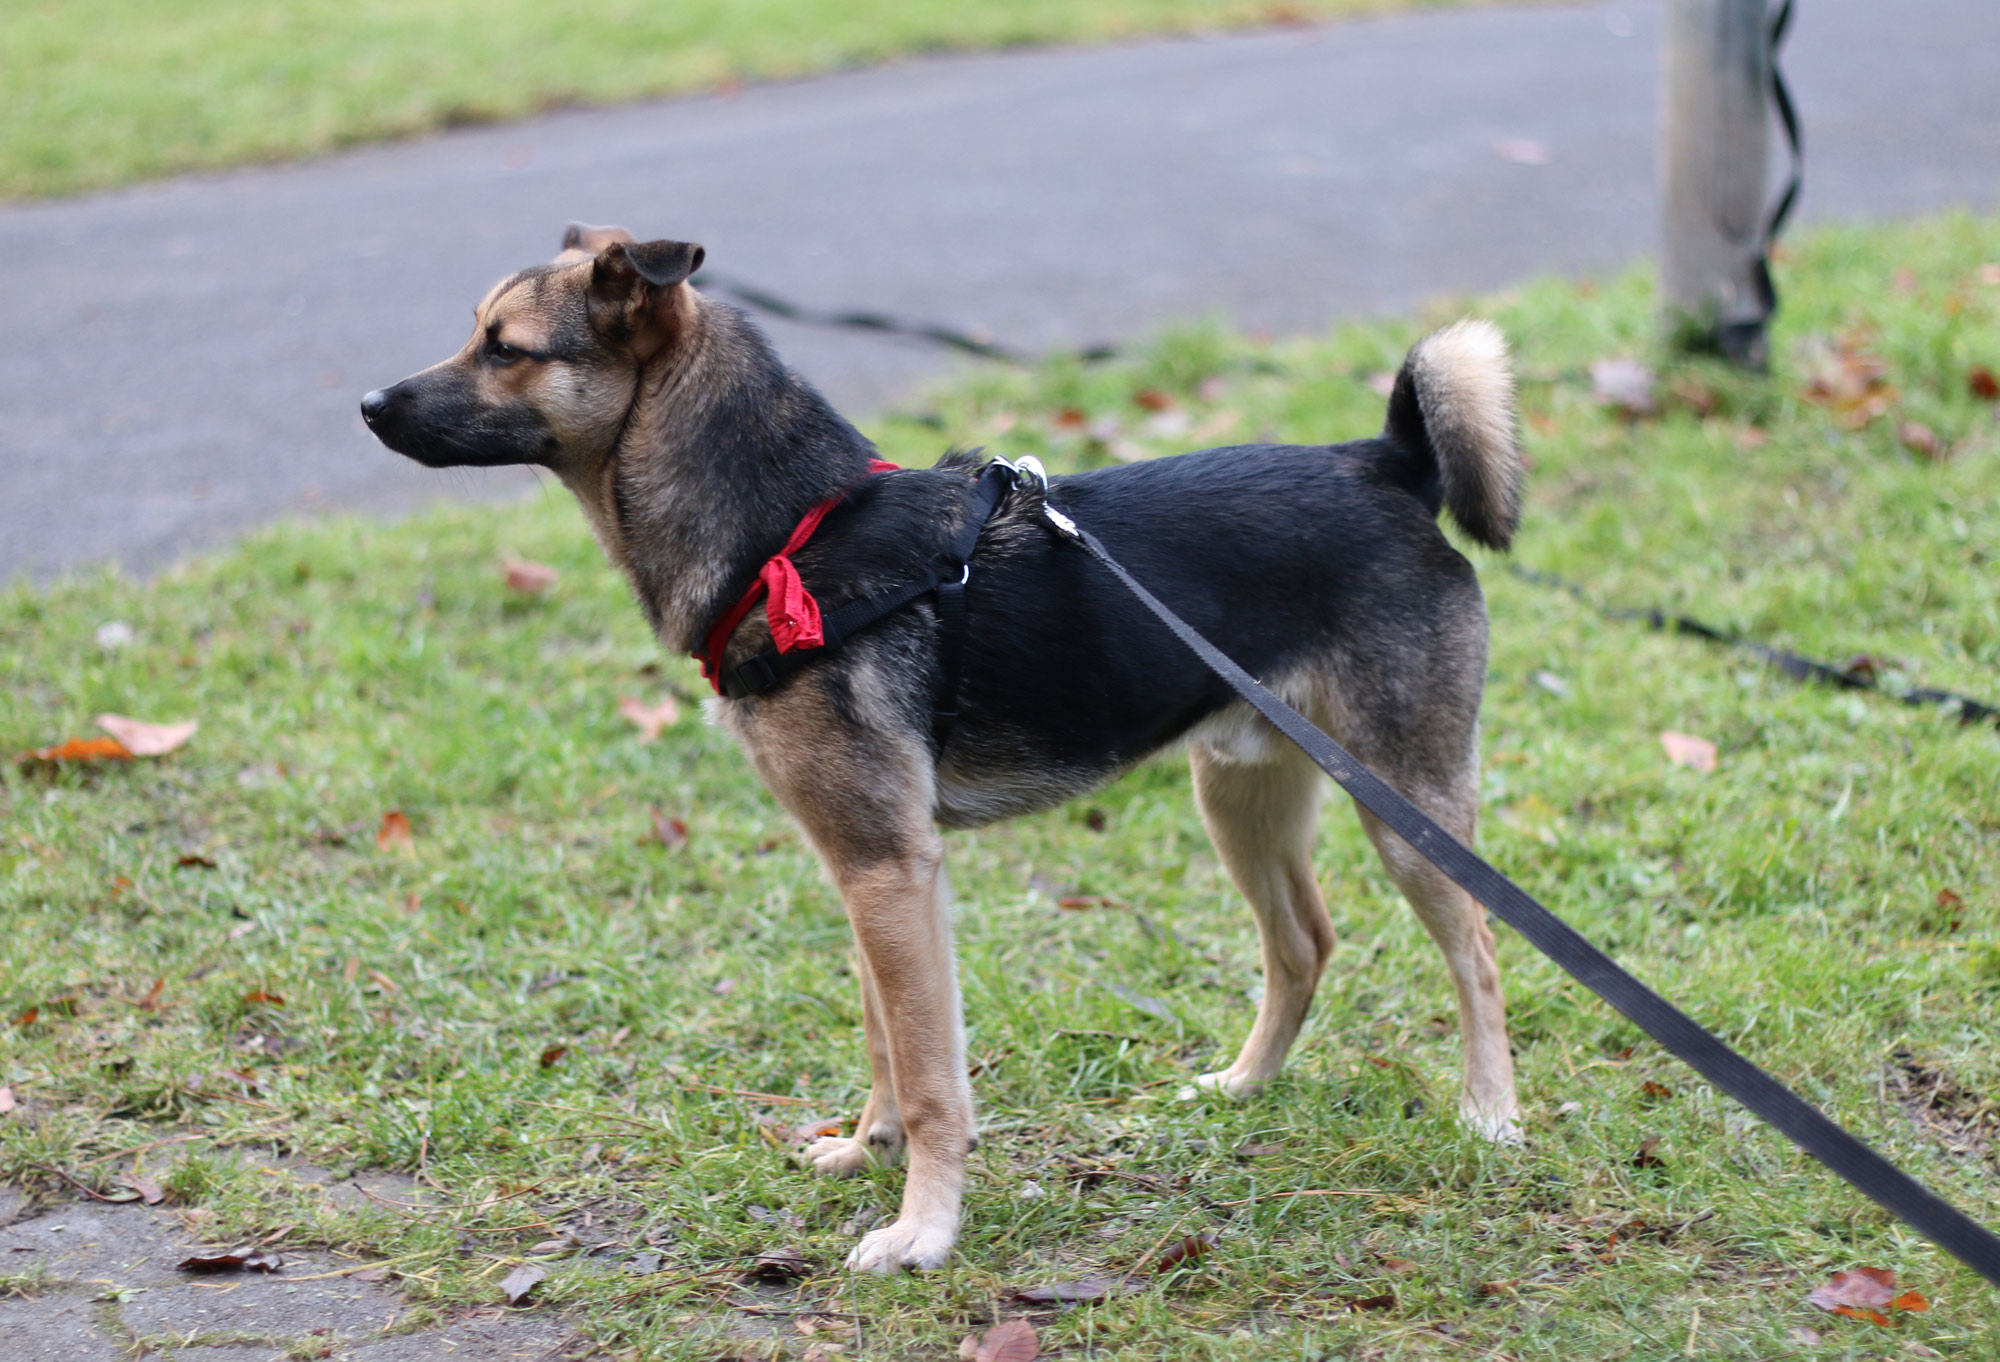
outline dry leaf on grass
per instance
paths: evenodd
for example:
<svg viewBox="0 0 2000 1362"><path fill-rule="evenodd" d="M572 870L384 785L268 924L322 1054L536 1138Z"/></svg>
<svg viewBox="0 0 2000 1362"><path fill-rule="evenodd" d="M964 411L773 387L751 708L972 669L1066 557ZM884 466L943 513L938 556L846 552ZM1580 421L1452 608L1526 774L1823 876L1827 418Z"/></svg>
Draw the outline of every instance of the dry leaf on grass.
<svg viewBox="0 0 2000 1362"><path fill-rule="evenodd" d="M59 744L20 753L16 762L25 771L31 771L38 766L90 763L111 760L131 760L133 754L114 738L73 738Z"/></svg>
<svg viewBox="0 0 2000 1362"><path fill-rule="evenodd" d="M661 809L655 807L650 810L652 838L667 849L676 849L687 844L689 837L688 825L683 819L666 815Z"/></svg>
<svg viewBox="0 0 2000 1362"><path fill-rule="evenodd" d="M1017 1318L1003 1321L979 1336L967 1335L958 1352L962 1362L1031 1362L1039 1356L1039 1341L1036 1331L1027 1320Z"/></svg>
<svg viewBox="0 0 2000 1362"><path fill-rule="evenodd" d="M166 755L185 745L199 729L199 720L188 720L180 723L158 724L109 713L97 715L94 722L120 744L132 757L152 757Z"/></svg>
<svg viewBox="0 0 2000 1362"><path fill-rule="evenodd" d="M744 1280L762 1282L768 1284L782 1284L802 1279L811 1275L811 1264L799 1250L786 1249L769 1251L758 1255L751 1267L741 1274Z"/></svg>
<svg viewBox="0 0 2000 1362"><path fill-rule="evenodd" d="M559 579L559 572L553 567L525 560L509 559L502 562L505 586L511 591L527 595L540 595Z"/></svg>
<svg viewBox="0 0 2000 1362"><path fill-rule="evenodd" d="M1171 1270L1194 1262L1211 1251L1217 1243L1217 1236L1212 1232L1203 1232L1184 1239L1163 1251L1153 1265L1154 1274L1162 1274Z"/></svg>
<svg viewBox="0 0 2000 1362"><path fill-rule="evenodd" d="M678 702L670 695L650 707L636 698L622 697L619 702L619 713L639 729L639 741L647 744L658 737L664 728L673 726L678 720L680 712Z"/></svg>
<svg viewBox="0 0 2000 1362"><path fill-rule="evenodd" d="M538 1284L546 1278L547 1270L537 1265L524 1263L518 1266L503 1279L500 1286L508 1305L517 1306L523 1303Z"/></svg>
<svg viewBox="0 0 2000 1362"><path fill-rule="evenodd" d="M1649 367L1632 359L1615 358L1593 362L1589 368L1594 394L1600 402L1633 417L1650 415L1656 410L1655 375Z"/></svg>
<svg viewBox="0 0 2000 1362"><path fill-rule="evenodd" d="M1713 772L1717 769L1718 755L1715 744L1699 737L1669 730L1660 733L1660 741L1670 762L1703 773Z"/></svg>
<svg viewBox="0 0 2000 1362"><path fill-rule="evenodd" d="M1904 421L1898 425L1897 432L1898 439L1905 449L1921 458L1931 461L1938 461L1946 453L1934 431L1923 423L1915 421Z"/></svg>
<svg viewBox="0 0 2000 1362"><path fill-rule="evenodd" d="M122 1176L120 1180L124 1185L139 1193L141 1200L147 1205L158 1205L164 1200L165 1192L155 1181L135 1173Z"/></svg>
<svg viewBox="0 0 2000 1362"><path fill-rule="evenodd" d="M278 1254L246 1249L226 1253L193 1255L183 1260L177 1265L180 1270L191 1273L208 1274L241 1271L268 1273L277 1272L283 1265L282 1257Z"/></svg>
<svg viewBox="0 0 2000 1362"><path fill-rule="evenodd" d="M261 989L256 989L245 994L242 999L242 1003L247 1006L267 1005L272 1006L283 1006L286 1000L280 995L273 994Z"/></svg>
<svg viewBox="0 0 2000 1362"><path fill-rule="evenodd" d="M1832 411L1839 424L1848 429L1859 429L1887 411L1896 402L1897 390L1886 382L1887 363L1866 349L1864 336L1848 332L1830 341L1823 338L1809 338L1800 348L1802 367L1807 377L1805 398Z"/></svg>
<svg viewBox="0 0 2000 1362"><path fill-rule="evenodd" d="M1144 1288L1131 1277L1107 1274L1091 1274L1080 1278L1018 1289L1012 1293L1012 1299L1024 1303L1041 1305L1087 1303L1135 1293Z"/></svg>
<svg viewBox="0 0 2000 1362"><path fill-rule="evenodd" d="M1896 1291L1896 1273L1891 1269L1863 1267L1837 1273L1828 1281L1815 1288L1807 1297L1807 1303L1833 1314L1860 1319L1882 1326L1890 1325L1890 1318L1882 1313L1882 1308L1899 1311L1919 1312L1929 1310L1928 1300L1917 1290Z"/></svg>
<svg viewBox="0 0 2000 1362"><path fill-rule="evenodd" d="M379 851L414 851L414 833L409 818L400 811L392 810L383 815L376 837L376 844Z"/></svg>
<svg viewBox="0 0 2000 1362"><path fill-rule="evenodd" d="M16 1101L10 1086L0 1086L0 1116L15 1111Z"/></svg>

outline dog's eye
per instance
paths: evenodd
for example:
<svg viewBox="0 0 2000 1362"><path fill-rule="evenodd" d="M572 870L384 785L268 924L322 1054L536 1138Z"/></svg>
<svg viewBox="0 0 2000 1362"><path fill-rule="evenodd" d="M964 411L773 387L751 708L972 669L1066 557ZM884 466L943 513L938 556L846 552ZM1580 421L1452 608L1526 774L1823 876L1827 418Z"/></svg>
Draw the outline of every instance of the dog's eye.
<svg viewBox="0 0 2000 1362"><path fill-rule="evenodd" d="M493 338L488 341L486 352L488 358L499 364L506 365L526 357L528 352Z"/></svg>

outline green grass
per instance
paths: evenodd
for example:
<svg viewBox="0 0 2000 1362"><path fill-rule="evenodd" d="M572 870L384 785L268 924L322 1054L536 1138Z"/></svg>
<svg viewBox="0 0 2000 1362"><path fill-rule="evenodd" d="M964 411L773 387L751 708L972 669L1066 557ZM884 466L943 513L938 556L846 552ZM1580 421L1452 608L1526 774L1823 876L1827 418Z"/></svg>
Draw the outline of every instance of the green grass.
<svg viewBox="0 0 2000 1362"><path fill-rule="evenodd" d="M585 7L506 0L0 0L0 197L72 193L180 171L306 156L361 141L407 136L459 124L513 118L559 106L733 88L738 82L797 76L939 50L1105 41L1152 33L1311 20L1458 0L1016 0L988 5L932 0L603 0Z"/></svg>
<svg viewBox="0 0 2000 1362"><path fill-rule="evenodd" d="M214 1207L218 1234L292 1224L294 1235L393 1258L420 1300L491 1303L506 1268L562 1226L664 1255L650 1278L558 1255L541 1293L622 1356L714 1358L749 1320L728 1269L764 1248L797 1247L816 1266L797 1298L861 1316L867 1357L943 1357L1021 1286L1145 1264L1162 1243L1213 1230L1216 1250L1131 1297L1038 1317L1046 1350L1070 1357L1778 1358L1807 1352L1787 1331L1821 1330L1814 1357L1869 1358L1912 1343L1965 1359L2000 1350L1991 1291L1710 1091L1504 931L1501 945L1526 1107L1526 1148L1487 1148L1451 1119L1458 1052L1443 969L1343 807L1329 806L1319 861L1342 943L1288 1078L1250 1105L1177 1102L1180 1084L1234 1052L1258 981L1253 927L1203 839L1179 756L1165 756L1084 804L950 840L982 1129L962 1253L946 1274L846 1282L836 1268L861 1221L894 1210L898 1174L825 1184L795 1166L781 1129L857 1111L866 1073L843 916L805 848L722 735L690 716L648 747L615 712L620 697L698 691L687 662L662 658L564 495L513 506L286 527L142 585L103 572L0 595L0 740L10 752L86 731L99 710L204 723L190 747L161 761L0 780L0 1021L0 1076L21 1106L0 1120L0 1174L49 1197L68 1194L49 1169L106 1185L133 1160L103 1156L178 1132L202 1137L137 1156L182 1199ZM1486 853L1649 981L1987 1223L1999 1223L2000 735L1872 696L1802 687L1716 648L1607 620L1482 558L1495 627L1484 735ZM2000 360L2000 219L1818 233L1781 270L1787 305L1768 382L1684 362L1659 416L1631 422L1592 398L1588 362L1653 351L1645 279L1531 286L1483 306L1517 338L1533 473L1518 560L1832 659L1868 651L1913 683L2000 694L2000 427L1965 375ZM1227 438L1319 439L1377 428L1381 401L1366 385L1421 329L1411 321L1268 346L1196 328L1115 366L974 373L877 432L889 457L923 463L949 438L1074 465ZM330 1165L418 1170L458 1206L426 1215L332 1209L233 1159L277 1148ZM1801 347L1839 334L1883 357L1897 402L1857 431L1802 398ZM1887 1334L1804 1306L1811 1285L1852 1265L1892 1266L1936 1305ZM496 565L504 553L555 563L564 576L543 598L509 596ZM1663 728L1716 740L1721 768L1706 777L1663 761ZM1909 418L1931 425L1953 457L1917 460L1894 433ZM374 831L391 808L413 820L414 854L377 851ZM1934 1108L1908 1096L1905 1063L1951 1082ZM689 825L684 848L648 841L653 807ZM1170 1020L1130 1006L1110 984L1166 1002ZM1063 894L1106 895L1117 907L1060 912ZM94 641L111 619L136 632L122 651ZM1369 1195L1228 1202L1317 1188ZM1165 419L1134 399L1151 388L1174 400ZM1132 1176L1078 1179L1067 1160Z"/></svg>

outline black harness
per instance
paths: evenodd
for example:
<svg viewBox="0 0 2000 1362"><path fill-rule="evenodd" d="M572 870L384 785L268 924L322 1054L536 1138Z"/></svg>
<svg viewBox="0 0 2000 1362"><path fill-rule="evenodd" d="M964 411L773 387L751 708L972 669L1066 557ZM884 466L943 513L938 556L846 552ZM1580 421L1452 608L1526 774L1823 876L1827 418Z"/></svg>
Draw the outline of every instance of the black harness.
<svg viewBox="0 0 2000 1362"><path fill-rule="evenodd" d="M781 652L773 648L721 669L717 684L722 695L733 699L765 693L796 672L816 662L866 628L933 591L939 627L939 682L933 703L932 737L940 752L958 716L958 697L967 624L966 588L971 572L970 561L984 528L1016 485L1018 471L1007 461L994 460L980 471L965 519L954 538L942 548L925 573L915 579L850 602L822 616L823 644L819 647Z"/></svg>

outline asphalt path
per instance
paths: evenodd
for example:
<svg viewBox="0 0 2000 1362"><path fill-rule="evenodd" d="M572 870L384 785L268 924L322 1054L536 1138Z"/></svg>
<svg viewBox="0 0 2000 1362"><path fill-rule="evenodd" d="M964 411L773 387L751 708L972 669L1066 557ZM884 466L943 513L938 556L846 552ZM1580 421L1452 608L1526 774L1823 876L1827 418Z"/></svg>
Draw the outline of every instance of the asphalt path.
<svg viewBox="0 0 2000 1362"><path fill-rule="evenodd" d="M867 307L931 318L1028 348L1113 340L1203 313L1275 332L1319 329L1339 317L1402 309L1441 294L1493 288L1538 271L1603 272L1652 251L1658 3L1624 1L1572 8L1425 13L1301 29L1151 41L1107 48L934 58L719 96L579 112L367 150L307 164L174 180L110 194L0 209L0 580L115 559L144 572L258 523L336 507L398 512L441 497L503 496L523 487L523 473L421 471L375 445L355 416L359 394L444 356L464 339L471 304L504 272L548 257L571 218L706 243L712 267L815 307ZM1806 220L1892 217L2000 199L2000 35L1987 0L1802 0L1784 60L1808 133ZM787 358L858 416L902 402L961 360L911 343L769 322Z"/></svg>

